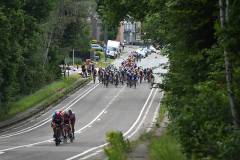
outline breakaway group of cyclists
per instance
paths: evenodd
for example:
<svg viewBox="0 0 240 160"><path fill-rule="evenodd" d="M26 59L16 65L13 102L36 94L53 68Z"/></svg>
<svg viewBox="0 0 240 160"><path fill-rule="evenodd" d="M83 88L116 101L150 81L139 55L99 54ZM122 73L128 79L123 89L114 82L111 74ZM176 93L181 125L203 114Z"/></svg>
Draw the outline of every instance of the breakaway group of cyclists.
<svg viewBox="0 0 240 160"><path fill-rule="evenodd" d="M72 142L75 137L74 133L75 129L74 129L76 117L75 116L75 112L74 114L70 108L68 111L57 111L53 114L52 118L52 122L51 125L53 129L53 136L55 140L55 144L58 145L62 142L66 143L68 139Z"/></svg>
<svg viewBox="0 0 240 160"><path fill-rule="evenodd" d="M143 69L143 68L137 66L136 59L134 56L129 56L127 59L122 62L120 67L119 68L115 67L112 65L110 65L104 69L105 68L99 68L99 70L93 72L93 80L95 84L96 78L97 76L100 84L100 82L104 84L104 86L108 87L109 84L112 84L116 86L116 87L120 84L127 84L127 86L136 88L137 84L140 83L140 84L144 81L142 80L148 81L152 86L154 79L153 72L151 68L147 68Z"/></svg>

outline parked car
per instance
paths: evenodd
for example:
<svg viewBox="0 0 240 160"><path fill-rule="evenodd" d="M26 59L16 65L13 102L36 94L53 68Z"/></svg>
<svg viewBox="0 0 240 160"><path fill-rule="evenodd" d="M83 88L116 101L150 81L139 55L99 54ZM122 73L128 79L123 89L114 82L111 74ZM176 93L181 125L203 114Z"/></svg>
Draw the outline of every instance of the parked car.
<svg viewBox="0 0 240 160"><path fill-rule="evenodd" d="M140 56L144 58L147 57L148 53L147 55L147 50L144 48L140 48L136 50L137 54L142 55Z"/></svg>
<svg viewBox="0 0 240 160"><path fill-rule="evenodd" d="M151 48L144 47L146 48L142 48L146 51L144 52L147 52L147 55L150 55L152 53L150 49Z"/></svg>
<svg viewBox="0 0 240 160"><path fill-rule="evenodd" d="M91 48L96 50L99 51L103 51L103 47L102 47L98 44L91 44Z"/></svg>
<svg viewBox="0 0 240 160"><path fill-rule="evenodd" d="M157 51L157 49L153 46L152 45L148 48L150 49L152 53L156 53Z"/></svg>
<svg viewBox="0 0 240 160"><path fill-rule="evenodd" d="M77 69L76 68L72 66L69 66L65 68L68 70L77 71Z"/></svg>

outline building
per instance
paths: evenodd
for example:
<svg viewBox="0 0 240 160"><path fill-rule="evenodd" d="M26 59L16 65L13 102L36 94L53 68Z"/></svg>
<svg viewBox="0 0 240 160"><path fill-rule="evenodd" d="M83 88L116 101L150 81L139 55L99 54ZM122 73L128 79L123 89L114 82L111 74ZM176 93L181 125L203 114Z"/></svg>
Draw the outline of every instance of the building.
<svg viewBox="0 0 240 160"><path fill-rule="evenodd" d="M124 42L128 44L135 44L140 42L141 40L141 23L139 22L135 22L125 21L123 22L124 28Z"/></svg>

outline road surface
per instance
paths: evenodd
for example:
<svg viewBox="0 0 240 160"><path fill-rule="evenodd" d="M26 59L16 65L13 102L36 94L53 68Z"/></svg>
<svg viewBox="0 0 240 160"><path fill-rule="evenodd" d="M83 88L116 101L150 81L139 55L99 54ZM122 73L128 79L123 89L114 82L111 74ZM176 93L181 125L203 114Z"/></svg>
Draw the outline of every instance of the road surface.
<svg viewBox="0 0 240 160"><path fill-rule="evenodd" d="M0 133L0 160L59 160L100 159L104 157L103 148L106 144L105 138L106 132L118 130L118 131L122 131L125 137L131 139L135 139L142 133L149 130L159 108L159 104L163 93L156 88L151 89L148 83L139 84L136 89L127 87L124 85L116 87L112 86L106 88L101 84L94 84L91 82L70 96L62 102L39 116L31 119L23 123L20 123L5 130ZM52 130L50 126L51 116L54 111L61 108L66 109L71 108L75 113L77 117L76 124L76 138L73 143L61 144L57 148L52 140ZM165 59L159 55L152 54L141 62L142 67L149 65L150 61L153 66L159 66L157 59ZM122 60L115 61L116 66ZM126 58L128 56L123 54L122 59ZM154 59L157 63L152 63Z"/></svg>

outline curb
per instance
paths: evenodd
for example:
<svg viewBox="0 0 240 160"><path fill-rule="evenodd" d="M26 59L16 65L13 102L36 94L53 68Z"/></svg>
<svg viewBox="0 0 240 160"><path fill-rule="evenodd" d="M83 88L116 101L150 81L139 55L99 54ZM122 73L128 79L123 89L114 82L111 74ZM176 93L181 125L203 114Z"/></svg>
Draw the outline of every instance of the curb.
<svg viewBox="0 0 240 160"><path fill-rule="evenodd" d="M57 97L51 103L47 102L48 99L43 100L42 102L31 108L23 112L16 114L15 116L11 118L0 122L0 129L3 129L11 126L15 124L23 121L33 117L40 113L42 111L48 108L52 108L54 106L58 104L68 97L73 93L84 86L89 82L92 80L89 78L87 79L85 79L77 81L71 86L67 88L61 93L63 95L61 95L55 94L48 98L50 98Z"/></svg>

